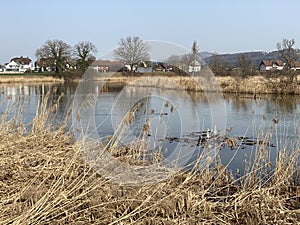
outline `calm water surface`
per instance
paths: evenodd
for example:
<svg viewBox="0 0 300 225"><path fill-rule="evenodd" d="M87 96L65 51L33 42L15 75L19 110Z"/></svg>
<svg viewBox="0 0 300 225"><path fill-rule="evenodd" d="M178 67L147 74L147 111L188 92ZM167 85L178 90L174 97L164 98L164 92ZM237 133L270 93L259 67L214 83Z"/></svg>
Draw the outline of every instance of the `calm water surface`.
<svg viewBox="0 0 300 225"><path fill-rule="evenodd" d="M267 134L272 133L268 141L271 146L267 146L271 160L276 160L277 151L284 148L291 149L299 145L299 130L300 96L259 95L255 100L252 95L227 94L221 95L212 93L206 94L202 93L168 90L163 90L155 88L146 88L128 87L124 89L101 92L100 84L94 83L92 88L88 89L87 93L80 92L75 98L83 98L90 93L96 98L93 114L87 116L87 120L94 120L97 125L97 131L100 137L111 136L121 123L128 111L136 109L134 119L129 125L123 141L130 142L138 138L146 123L150 124L147 138L155 150L159 145L168 150L168 154L179 145L174 138L191 138L184 144L194 148L197 143L193 133L197 132L210 131L221 134L226 132L228 137L236 138L245 137L255 140L262 140ZM8 84L0 86L0 108L2 116L6 115L9 119L18 115L26 124L30 124L36 113L37 107L45 97L49 90L53 90L49 97L48 105L52 105L60 98L60 103L56 113L56 123L63 121L69 108L73 103L77 85L64 84L54 85L45 84L41 85L12 85ZM243 145L234 150L224 146L220 152L222 163L226 164L233 172L237 169L243 171L244 163L248 156L252 154L257 146Z"/></svg>

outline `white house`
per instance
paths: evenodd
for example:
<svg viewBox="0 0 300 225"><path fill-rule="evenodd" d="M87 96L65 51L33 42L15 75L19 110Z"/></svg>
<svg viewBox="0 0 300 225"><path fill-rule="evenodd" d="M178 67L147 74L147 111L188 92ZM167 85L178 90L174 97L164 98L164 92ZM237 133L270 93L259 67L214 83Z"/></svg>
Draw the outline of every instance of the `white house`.
<svg viewBox="0 0 300 225"><path fill-rule="evenodd" d="M4 65L3 72L19 72L20 64L14 61L12 61Z"/></svg>
<svg viewBox="0 0 300 225"><path fill-rule="evenodd" d="M4 65L3 72L18 72L23 73L27 71L32 71L33 69L33 64L31 59L27 57L26 58L22 56L21 57L17 57L10 60L10 62Z"/></svg>
<svg viewBox="0 0 300 225"><path fill-rule="evenodd" d="M285 63L284 63L280 60L263 60L259 65L259 66L260 71L264 72L267 71L274 71L279 70L279 71L284 69Z"/></svg>
<svg viewBox="0 0 300 225"><path fill-rule="evenodd" d="M201 68L201 63L195 59L189 64L188 72L200 72Z"/></svg>

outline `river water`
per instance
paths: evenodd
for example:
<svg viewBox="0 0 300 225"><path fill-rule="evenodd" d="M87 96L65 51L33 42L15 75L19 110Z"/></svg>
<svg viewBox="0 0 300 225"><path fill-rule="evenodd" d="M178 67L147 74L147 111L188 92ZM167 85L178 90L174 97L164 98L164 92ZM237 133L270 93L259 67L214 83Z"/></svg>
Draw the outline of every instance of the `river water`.
<svg viewBox="0 0 300 225"><path fill-rule="evenodd" d="M176 150L180 146L185 146L188 150L179 157L192 159L203 143L199 138L202 134L204 142L207 138L225 135L226 137L237 141L237 146L233 148L224 144L220 143L220 157L223 164L233 171L239 170L243 171L246 162L250 160L249 156L259 147L258 143L264 141L265 148L271 160L275 161L279 151L285 149L290 150L299 146L299 134L300 96L260 95L256 96L243 94L226 94L190 92L174 90L165 90L154 88L127 87L122 89L101 89L101 83L94 82L92 88L88 87L86 91L76 92L78 84L41 84L37 85L13 84L0 85L0 109L2 116L6 115L10 118L17 116L29 126L36 113L37 107L51 89L48 102L49 106L54 105L60 97L59 105L55 113L56 117L55 124L62 122L66 117L69 108L82 103L79 99L83 99L90 95L96 100L91 102L92 106L84 106L93 109L80 121L87 124L92 121L95 125L99 138L106 137L118 132L120 126L127 118L129 111L133 112L134 116L127 122L126 133L122 138L122 143L126 144L141 138L141 133L147 133L146 137L152 150L159 147L166 150L164 156L173 161L175 156L169 153ZM73 128L75 119L71 117L68 128Z"/></svg>

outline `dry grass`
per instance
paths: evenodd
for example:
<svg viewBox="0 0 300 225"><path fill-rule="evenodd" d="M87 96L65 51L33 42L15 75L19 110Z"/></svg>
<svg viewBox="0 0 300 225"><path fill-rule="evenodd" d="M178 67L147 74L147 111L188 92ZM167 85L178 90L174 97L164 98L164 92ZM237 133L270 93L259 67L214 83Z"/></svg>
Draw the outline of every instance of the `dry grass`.
<svg viewBox="0 0 300 225"><path fill-rule="evenodd" d="M194 171L177 173L169 179L153 185L141 186L122 186L109 181L98 174L86 164L77 147L71 133L65 131L65 123L58 130L46 123L48 116L56 107L47 108L43 102L37 111L37 115L29 131L24 132L25 128L13 120L2 120L0 127L0 200L0 224L296 224L300 221L299 184L299 149L294 149L290 155L281 152L274 166L274 173L267 181L259 176L260 171L270 166L270 162L263 160L265 155L258 151L255 164L244 177L237 181L220 163L212 170L201 168ZM123 157L126 152L114 157Z"/></svg>
<svg viewBox="0 0 300 225"><path fill-rule="evenodd" d="M291 82L290 78L286 76L274 77L267 78L263 76L252 76L247 78L233 77L217 77L216 79L218 83L223 90L223 92L232 93L243 93L272 94L300 94L300 87L296 81Z"/></svg>
<svg viewBox="0 0 300 225"><path fill-rule="evenodd" d="M64 82L63 78L56 78L52 76L43 76L25 75L11 75L9 76L5 75L1 75L0 78L0 84L3 83L36 83L55 82Z"/></svg>
<svg viewBox="0 0 300 225"><path fill-rule="evenodd" d="M144 76L146 77L130 78L128 79L126 83L130 86L143 87L156 87L166 89L177 89L191 91L204 91L209 92L213 91L214 92L222 90L220 89L216 79L213 76L211 79L204 77L200 77L178 76L171 77L161 76Z"/></svg>
<svg viewBox="0 0 300 225"><path fill-rule="evenodd" d="M202 75L193 77L187 76L163 76L159 74L154 74L146 76L111 77L107 78L103 77L97 80L105 81L109 83L122 83L128 85L140 87L158 87L168 89L179 89L191 91L198 91L213 92L220 91L227 93L271 94L300 94L300 85L295 81L291 82L290 78L286 76L274 77L267 78L264 76L253 76L244 78L240 77L232 77L228 76L218 77L214 77L212 73L210 78ZM297 80L300 80L299 75Z"/></svg>

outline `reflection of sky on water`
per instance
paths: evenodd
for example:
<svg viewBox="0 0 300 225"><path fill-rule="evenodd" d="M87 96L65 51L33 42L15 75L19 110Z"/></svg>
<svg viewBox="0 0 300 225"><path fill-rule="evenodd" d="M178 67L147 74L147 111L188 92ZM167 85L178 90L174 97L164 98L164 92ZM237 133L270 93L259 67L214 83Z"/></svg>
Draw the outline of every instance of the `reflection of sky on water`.
<svg viewBox="0 0 300 225"><path fill-rule="evenodd" d="M232 128L230 136L245 136L256 138L259 131L266 133L268 129L273 129L274 134L272 142L277 145L275 148L270 147L272 160L276 158L276 154L275 150L288 146L297 147L299 138L299 130L300 96L286 96L266 95L260 96L261 98L254 100L252 95L247 95L225 94L223 99L213 93L205 94L201 93L145 88L128 88L122 92L104 93L98 96L96 92L98 83L95 83L93 89L97 97L97 102L94 115L90 119L95 119L98 131L102 135L111 135L115 126L117 126L124 113L123 109L131 109L136 103L140 101L144 102L144 107L156 110L153 115L149 114L152 119L156 119L159 129L168 131L167 135L171 136L175 136L201 130L214 129L215 124L219 130L224 129L224 123L227 128ZM21 114L25 123L29 123L35 115L37 106L42 100L42 96L56 85L6 85L0 87L0 110L3 114L9 108L9 118L15 117L22 108ZM51 105L56 101L62 92L64 93L57 114L60 119L65 118L66 108L70 105L76 86L65 84L63 85L58 85L54 94L50 95L48 104ZM244 167L243 162L246 156L256 148L250 146L243 149L241 148L237 151L232 151L228 149L224 149L220 152L223 163L227 164L234 158L229 167L233 169ZM137 127L132 128L136 136L145 121L144 111L140 110L137 114ZM168 115L162 115L163 124L159 125L159 112L168 113ZM158 132L156 137L160 139L165 135L165 132ZM177 147L177 143L172 143L167 146L171 149ZM170 108L173 104L175 110L171 117ZM168 107L162 106L167 99L169 103ZM275 117L280 121L276 124L272 121ZM278 146L275 137L276 132L278 136ZM90 93L90 89L85 91ZM110 110L115 106L114 110ZM103 122L100 127L100 122Z"/></svg>

